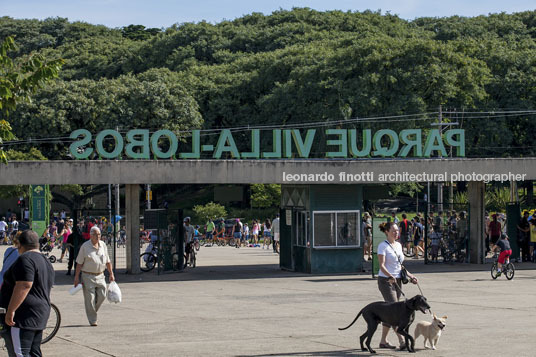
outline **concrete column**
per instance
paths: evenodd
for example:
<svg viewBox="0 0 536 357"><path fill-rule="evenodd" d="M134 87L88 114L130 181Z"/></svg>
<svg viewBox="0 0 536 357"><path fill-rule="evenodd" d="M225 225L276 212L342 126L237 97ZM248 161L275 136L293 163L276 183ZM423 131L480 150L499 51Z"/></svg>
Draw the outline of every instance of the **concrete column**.
<svg viewBox="0 0 536 357"><path fill-rule="evenodd" d="M484 253L483 253L485 234L485 204L484 200L485 186L485 182L469 182L468 187L468 191L470 222L470 263L477 264L484 264Z"/></svg>
<svg viewBox="0 0 536 357"><path fill-rule="evenodd" d="M127 233L126 252L127 274L140 274L140 260L139 225L139 184L127 184L125 189L126 193L126 227Z"/></svg>

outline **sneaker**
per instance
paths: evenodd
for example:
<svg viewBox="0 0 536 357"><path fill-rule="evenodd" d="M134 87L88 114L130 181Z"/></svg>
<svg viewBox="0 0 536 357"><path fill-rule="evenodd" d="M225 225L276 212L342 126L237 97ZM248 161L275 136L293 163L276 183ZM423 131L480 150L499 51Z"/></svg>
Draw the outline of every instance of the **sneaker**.
<svg viewBox="0 0 536 357"><path fill-rule="evenodd" d="M497 276L501 276L502 272L500 271L498 271L497 274Z"/></svg>
<svg viewBox="0 0 536 357"><path fill-rule="evenodd" d="M381 343L379 344L379 348L394 349L396 349L396 346L392 345L388 342L386 343Z"/></svg>
<svg viewBox="0 0 536 357"><path fill-rule="evenodd" d="M57 262L62 263L62 259L58 259Z"/></svg>
<svg viewBox="0 0 536 357"><path fill-rule="evenodd" d="M65 274L67 275L71 275L71 272L69 271Z"/></svg>

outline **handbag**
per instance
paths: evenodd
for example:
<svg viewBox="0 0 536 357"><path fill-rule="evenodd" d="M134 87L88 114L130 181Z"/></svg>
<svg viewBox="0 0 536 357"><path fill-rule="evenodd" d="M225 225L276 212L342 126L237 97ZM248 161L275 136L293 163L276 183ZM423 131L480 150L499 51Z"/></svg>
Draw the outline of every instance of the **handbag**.
<svg viewBox="0 0 536 357"><path fill-rule="evenodd" d="M391 248L397 257L398 260L401 266L400 277L401 280L403 284L407 284L409 281L408 273L406 269L402 263L400 259L400 258L391 244L386 240L385 241Z"/></svg>

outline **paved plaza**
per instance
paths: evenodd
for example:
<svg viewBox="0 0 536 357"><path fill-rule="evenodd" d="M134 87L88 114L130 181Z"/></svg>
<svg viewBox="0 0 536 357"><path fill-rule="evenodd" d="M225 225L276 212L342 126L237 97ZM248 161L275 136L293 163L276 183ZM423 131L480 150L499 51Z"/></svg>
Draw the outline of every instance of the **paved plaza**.
<svg viewBox="0 0 536 357"><path fill-rule="evenodd" d="M56 283L51 300L61 308L62 325L56 337L42 348L45 356L233 356L250 357L273 356L367 356L371 354L360 351L358 337L367 328L361 317L348 331L337 331L352 321L359 310L369 302L380 300L376 282L367 274L313 276L278 270L278 256L261 248L202 247L198 256L198 267L184 272L157 276L155 272L132 276L119 273L117 279L123 294L123 302L115 306L105 302L99 314L99 327L89 327L85 316L82 293L72 296L67 293L72 281L65 273L66 263L55 263ZM519 263L514 280L508 282L503 276L494 281L490 278L489 265L425 265L412 261L408 268L418 275L425 295L437 316L448 315L448 323L436 351L424 350L422 337L417 340L417 356L534 356L533 324L536 319L534 299L536 295L536 265ZM377 349L379 356L395 356L414 355L406 352ZM417 286L403 286L407 296L418 294ZM377 348L380 336L379 328L373 339L373 347ZM415 321L431 319L419 312ZM395 335L390 335L390 342L396 342Z"/></svg>

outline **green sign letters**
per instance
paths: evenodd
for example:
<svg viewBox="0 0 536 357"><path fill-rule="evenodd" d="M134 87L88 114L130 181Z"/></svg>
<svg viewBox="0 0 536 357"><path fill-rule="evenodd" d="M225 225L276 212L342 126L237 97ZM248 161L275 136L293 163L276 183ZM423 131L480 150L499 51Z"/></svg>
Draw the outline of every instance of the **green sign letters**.
<svg viewBox="0 0 536 357"><path fill-rule="evenodd" d="M211 143L201 142L201 130L192 130L187 150L179 150L179 141L175 133L169 130L159 130L151 134L148 129L134 129L127 132L125 137L116 130L107 129L100 132L93 138L92 133L85 129L79 129L72 132L70 136L74 141L70 146L70 153L77 159L88 159L95 152L97 157L105 159L118 159L126 157L132 159L168 159L200 159L202 153L209 153L210 158L217 159L228 157L235 159L254 159L309 158L314 144L319 137L317 129L301 131L297 129L276 129L270 131L271 143L263 152L261 146L261 129L252 129L249 144L249 151L240 152L230 129L222 129L217 140ZM461 129L451 129L441 133L439 129L432 129L425 132L420 129L405 129L398 132L391 129L382 129L374 132L370 129L361 130L353 129L326 129L324 134L327 149L324 157L329 158L418 157L447 156L447 147L453 148L453 156L465 157L465 131ZM266 137L266 131L262 132Z"/></svg>

